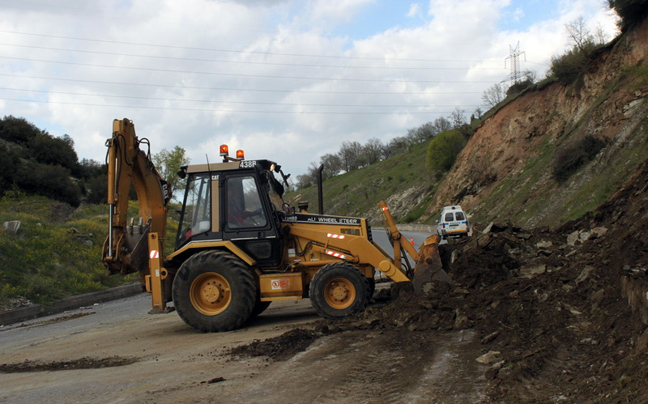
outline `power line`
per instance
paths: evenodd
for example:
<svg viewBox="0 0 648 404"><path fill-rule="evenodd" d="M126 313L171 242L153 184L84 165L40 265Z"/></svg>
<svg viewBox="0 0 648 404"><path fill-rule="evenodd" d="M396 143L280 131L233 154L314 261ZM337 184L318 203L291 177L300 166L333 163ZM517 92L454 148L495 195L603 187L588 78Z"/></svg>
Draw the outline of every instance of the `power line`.
<svg viewBox="0 0 648 404"><path fill-rule="evenodd" d="M0 90L27 92L51 94L101 97L134 99L138 100L155 101L189 102L206 103L220 103L231 104L254 105L269 105L288 106L345 107L358 107L381 108L422 108L445 107L453 107L453 104L448 105L444 104L418 105L400 105L378 104L332 104L310 103L294 103L272 102L246 101L216 100L192 99L148 97L121 95L95 94L89 93L67 92L25 89L5 87L0 87ZM478 105L470 105L475 107Z"/></svg>
<svg viewBox="0 0 648 404"><path fill-rule="evenodd" d="M144 106L140 105L125 105L90 103L80 103L74 102L35 100L0 97L0 100L7 101L31 103L38 103L64 105L79 106L108 107L159 110L186 111L211 112L242 113L277 114L314 115L385 115L385 112L354 111L356 112L346 111L280 111L258 110L237 110L231 109L189 108ZM428 115L432 113L441 114L450 114L453 112L431 111L403 111L401 112L390 112L389 115Z"/></svg>
<svg viewBox="0 0 648 404"><path fill-rule="evenodd" d="M307 68L335 68L350 69L393 70L466 70L470 69L487 70L499 70L502 68L488 67L406 67L384 66L371 66L337 65L305 64L288 63L260 62L236 60L193 58L166 56L146 55L94 51L70 49L28 45L0 43L0 45L18 47L32 49L36 49L60 51L111 56L144 58L162 60L169 60L193 62L225 63L230 64L241 64L271 66L283 66Z"/></svg>
<svg viewBox="0 0 648 404"><path fill-rule="evenodd" d="M440 59L397 58L385 57L357 56L326 55L316 54L305 54L259 51L252 51L216 48L194 47L145 43L86 38L24 32L0 30L0 33L14 34L21 35L61 39L72 40L96 43L105 43L121 45L127 45L184 50L192 50L244 54L283 56L322 58L346 60L369 60L392 61L419 62L459 62L476 63L483 62L480 60L462 60Z"/></svg>
<svg viewBox="0 0 648 404"><path fill-rule="evenodd" d="M392 96L399 95L426 95L430 93L426 92L410 92L378 91L332 91L310 90L272 89L221 87L213 87L185 86L173 84L153 84L126 82L91 80L50 77L0 73L0 76L53 81L75 82L92 84L113 85L133 86L140 87L167 88L194 90L219 91L255 92L268 93L288 93L311 94L361 95L388 95ZM464 92L453 91L449 92L441 92L435 91L434 95L474 94L481 94L481 92L468 91Z"/></svg>
<svg viewBox="0 0 648 404"><path fill-rule="evenodd" d="M167 73L197 74L201 75L230 76L252 78L277 79L308 80L335 81L368 82L395 83L465 83L466 81L456 80L458 81L442 80L411 80L389 79L344 78L328 77L283 76L234 73L213 72L203 71L194 71L167 69L150 68L146 67L119 66L62 61L57 61L17 57L0 56L0 59L19 60L34 62L59 64L89 67L96 67L114 69L121 69ZM490 81L470 81L470 83L490 83Z"/></svg>

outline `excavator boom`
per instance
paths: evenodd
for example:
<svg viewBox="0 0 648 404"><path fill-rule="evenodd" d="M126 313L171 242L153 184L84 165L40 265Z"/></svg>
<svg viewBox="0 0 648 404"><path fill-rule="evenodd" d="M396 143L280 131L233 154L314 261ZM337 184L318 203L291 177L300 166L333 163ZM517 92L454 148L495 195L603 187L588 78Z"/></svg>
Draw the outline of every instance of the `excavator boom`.
<svg viewBox="0 0 648 404"><path fill-rule="evenodd" d="M110 207L109 214L110 229L103 250L103 261L111 273L126 274L136 272L147 272L149 263L147 235L155 232L162 246L166 232L167 204L171 197L170 185L159 174L151 161L149 149L145 152L140 145L148 145L148 139L138 139L132 122L127 119L113 121L113 136L107 140L108 190L107 201ZM127 218L129 194L132 187L136 191L139 209L139 222L128 224ZM164 252L160 251L162 262L164 258Z"/></svg>
<svg viewBox="0 0 648 404"><path fill-rule="evenodd" d="M407 252L416 263L412 274L408 274L412 282L414 289L417 293L422 293L424 284L429 282L436 281L450 283L451 279L443 268L438 248L440 237L436 234L427 237L423 244L418 252L414 248L399 231L386 203L382 201L378 204L384 215L393 244L394 248L394 265L400 265L403 252Z"/></svg>

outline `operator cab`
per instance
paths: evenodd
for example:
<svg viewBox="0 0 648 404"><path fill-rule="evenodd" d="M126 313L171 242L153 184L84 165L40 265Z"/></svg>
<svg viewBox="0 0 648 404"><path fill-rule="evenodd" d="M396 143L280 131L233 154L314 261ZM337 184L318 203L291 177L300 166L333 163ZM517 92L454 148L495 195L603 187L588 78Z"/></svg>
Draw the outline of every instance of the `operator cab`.
<svg viewBox="0 0 648 404"><path fill-rule="evenodd" d="M184 167L180 174L186 176L187 183L175 246L176 250L195 242L212 242L230 241L245 252L259 264L267 267L278 266L281 262L283 245L280 230L280 216L282 213L284 188L274 175L275 171L281 173L280 168L276 163L266 160L243 160L242 152L237 152L237 158L229 158L225 150L224 163L197 165Z"/></svg>

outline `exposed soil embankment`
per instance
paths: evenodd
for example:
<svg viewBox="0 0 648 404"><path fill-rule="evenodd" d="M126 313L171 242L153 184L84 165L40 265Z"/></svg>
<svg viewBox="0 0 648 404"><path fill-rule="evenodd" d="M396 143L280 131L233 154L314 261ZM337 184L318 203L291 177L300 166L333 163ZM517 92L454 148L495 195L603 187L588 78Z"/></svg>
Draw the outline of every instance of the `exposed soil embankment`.
<svg viewBox="0 0 648 404"><path fill-rule="evenodd" d="M523 227L555 226L595 208L609 198L646 160L648 120L648 82L646 78L645 56L648 52L648 21L635 31L626 34L596 53L590 63L587 73L570 85L546 82L528 89L512 101L501 107L480 125L439 187L432 203L426 211L427 218L434 217L444 205L459 204L476 219L486 221L512 222ZM568 158L584 138L596 139L605 145L599 150L594 152L589 161L583 162L566 178L555 174L554 167L561 168L559 157Z"/></svg>
<svg viewBox="0 0 648 404"><path fill-rule="evenodd" d="M407 284L397 284L375 296L379 303L357 316L333 322L321 322L314 330L288 333L265 344L258 342L242 348L247 354L284 358L284 352L295 353L295 340L301 351L319 337L351 332L355 339L372 338L378 333L389 333L395 350L402 345L416 345L419 352L434 351L446 332L472 332L477 345L469 351L470 363L482 365L480 376L486 384L486 396L473 396L468 402L527 403L595 403L648 402L648 388L645 383L648 373L648 303L646 299L648 288L647 266L648 262L648 164L645 164L610 201L580 220L568 223L560 228L527 230L510 225L492 224L473 237L441 246L442 258L454 284L427 284L424 296L412 293ZM420 357L411 352L407 361L420 362ZM474 385L483 383L475 378Z"/></svg>
<svg viewBox="0 0 648 404"><path fill-rule="evenodd" d="M380 328L418 330L443 330L476 329L482 342L482 361L489 365L484 376L491 381L489 396L497 402L517 403L574 402L593 403L648 402L648 389L646 385L648 354L648 278L646 270L648 262L648 163L644 165L611 200L590 215L556 229L525 230L509 225L493 225L474 237L441 247L444 262L455 282L453 286L434 285L424 297L399 292L394 301L385 308L368 311L354 326L364 328Z"/></svg>

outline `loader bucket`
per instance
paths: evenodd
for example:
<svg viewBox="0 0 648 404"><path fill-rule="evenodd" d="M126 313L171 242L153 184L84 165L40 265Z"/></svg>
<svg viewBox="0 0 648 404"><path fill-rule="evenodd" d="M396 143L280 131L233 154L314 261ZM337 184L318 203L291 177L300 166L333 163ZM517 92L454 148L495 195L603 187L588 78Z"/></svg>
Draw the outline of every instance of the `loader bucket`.
<svg viewBox="0 0 648 404"><path fill-rule="evenodd" d="M438 248L440 237L437 235L432 235L428 237L420 248L412 279L413 288L416 293L424 293L424 284L435 281L446 283L452 282L449 276L443 268L441 259Z"/></svg>

